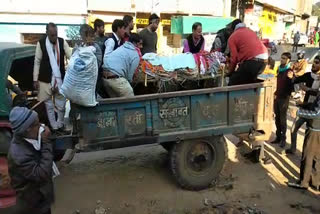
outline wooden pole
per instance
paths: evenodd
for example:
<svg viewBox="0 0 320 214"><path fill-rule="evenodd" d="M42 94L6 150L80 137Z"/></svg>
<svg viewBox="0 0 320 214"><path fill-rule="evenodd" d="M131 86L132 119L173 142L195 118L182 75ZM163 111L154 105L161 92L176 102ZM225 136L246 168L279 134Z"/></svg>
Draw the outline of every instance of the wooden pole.
<svg viewBox="0 0 320 214"><path fill-rule="evenodd" d="M221 81L221 87L224 87L224 82L225 70L226 66L224 66L223 70L222 68Z"/></svg>
<svg viewBox="0 0 320 214"><path fill-rule="evenodd" d="M33 110L41 104L44 102L42 101L41 101L37 103L30 109Z"/></svg>

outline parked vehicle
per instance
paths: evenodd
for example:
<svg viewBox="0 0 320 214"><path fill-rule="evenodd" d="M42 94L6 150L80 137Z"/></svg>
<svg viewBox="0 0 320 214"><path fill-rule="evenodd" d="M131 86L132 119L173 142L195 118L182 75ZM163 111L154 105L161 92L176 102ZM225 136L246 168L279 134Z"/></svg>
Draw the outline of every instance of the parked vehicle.
<svg viewBox="0 0 320 214"><path fill-rule="evenodd" d="M29 45L21 45L13 43L0 43L0 71L1 69L0 78L0 208L10 207L15 204L15 192L10 186L7 161L6 157L8 152L12 135L11 126L9 120L9 113L13 103L17 105L23 105L27 107L32 107L35 102L32 83L32 76L35 50L35 46ZM6 82L9 75L14 79L19 82L19 87L24 91L29 91L29 95L28 99L21 99L18 95L13 100L6 88ZM54 145L55 149L54 152L56 161L60 160L63 156L65 152L64 146L68 145L68 138L64 137L63 139L57 139ZM46 111L39 106L35 110L37 111L42 122L46 121ZM71 144L72 139L69 137L69 144Z"/></svg>
<svg viewBox="0 0 320 214"><path fill-rule="evenodd" d="M303 33L300 33L300 39L298 45L301 46L305 47L306 46L309 44L309 39L307 35ZM292 45L293 43L293 38L287 38L285 39L279 40L277 44L280 45L284 44L288 44Z"/></svg>
<svg viewBox="0 0 320 214"><path fill-rule="evenodd" d="M309 43L309 38L306 34L302 33L300 33L300 39L298 45L304 47L308 45ZM288 44L292 45L293 43L293 38L289 38L285 37L287 38L283 38L277 41L276 44L280 45L284 45Z"/></svg>
<svg viewBox="0 0 320 214"><path fill-rule="evenodd" d="M273 103L274 81L269 80L253 84L225 87L212 88L136 96L131 98L112 98L100 100L96 107L83 107L71 103L70 119L73 127L71 136L63 136L57 139L58 148L63 151L67 149L72 150L69 161L76 152L86 152L149 144L160 144L170 152L170 167L173 175L181 187L192 190L199 190L209 187L218 176L224 164L227 153L223 134L238 134L252 142L264 141L269 139L271 135L273 122ZM34 52L34 46L28 46L12 44L0 44L0 67L2 71L0 81L0 94L3 98L5 94L5 86L4 81L10 75L19 82L19 86L26 90L32 90L32 71ZM10 107L2 102L0 114L2 123L7 125L0 127L0 133L12 133L8 119ZM9 139L1 140L0 145L9 146ZM8 150L4 149L4 153Z"/></svg>
<svg viewBox="0 0 320 214"><path fill-rule="evenodd" d="M298 45L303 46L307 46L305 45L309 44L309 39L307 35L302 33L300 35L300 39Z"/></svg>

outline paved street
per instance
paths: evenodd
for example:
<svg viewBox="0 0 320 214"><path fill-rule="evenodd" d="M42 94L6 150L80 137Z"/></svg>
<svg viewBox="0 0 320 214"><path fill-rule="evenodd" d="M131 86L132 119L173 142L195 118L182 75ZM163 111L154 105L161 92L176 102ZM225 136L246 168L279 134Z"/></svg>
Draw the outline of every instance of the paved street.
<svg viewBox="0 0 320 214"><path fill-rule="evenodd" d="M274 54L272 57L277 61L279 61L282 53L285 52L289 52L293 54L292 55L292 60L296 60L297 58L296 54L292 53L292 51L292 46L290 45L277 45L277 54ZM298 47L298 51L305 51L305 57L306 59L310 59L313 56L318 52L320 53L320 49L316 47L300 47L302 46Z"/></svg>
<svg viewBox="0 0 320 214"><path fill-rule="evenodd" d="M56 180L56 201L53 212L54 214L69 213L79 210L81 214L90 214L95 210L97 201L101 200L103 207L108 210L107 213L118 214L191 214L219 213L211 210L210 206L219 204L225 206L243 206L273 214L281 214L285 213L296 214L313 214L320 213L319 194L312 191L304 191L288 188L284 183L299 176L299 160L302 150L303 130L298 137L298 152L296 156L287 156L281 153L280 147L267 144L266 149L267 155L271 158L273 163L269 165L256 164L245 158L244 154L249 151L248 146L236 147L237 139L232 136L227 136L228 148L228 160L216 187L198 192L185 191L177 186L169 170L168 154L161 146L145 146L89 153L78 154L71 164L61 169L62 174ZM288 123L289 129L292 124L292 117Z"/></svg>

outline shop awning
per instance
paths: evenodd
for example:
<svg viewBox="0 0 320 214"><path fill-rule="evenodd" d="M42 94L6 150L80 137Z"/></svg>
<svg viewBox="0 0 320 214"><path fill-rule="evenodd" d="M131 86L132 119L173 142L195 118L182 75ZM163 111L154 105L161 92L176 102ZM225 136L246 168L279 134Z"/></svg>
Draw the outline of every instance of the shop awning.
<svg viewBox="0 0 320 214"><path fill-rule="evenodd" d="M215 33L219 30L223 28L228 24L233 21L233 18L227 17L229 18L219 17L214 17L194 16L177 16L171 18L171 33L176 34L188 34L192 33L192 26L195 22L199 22L202 23L202 29L203 33Z"/></svg>

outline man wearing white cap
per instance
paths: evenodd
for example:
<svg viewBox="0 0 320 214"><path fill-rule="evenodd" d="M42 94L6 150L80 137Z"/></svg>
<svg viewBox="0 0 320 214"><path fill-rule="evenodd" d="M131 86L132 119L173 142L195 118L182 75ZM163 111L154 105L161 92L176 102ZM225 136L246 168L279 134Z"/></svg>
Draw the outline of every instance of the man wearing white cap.
<svg viewBox="0 0 320 214"><path fill-rule="evenodd" d="M14 136L10 146L8 155L9 171L11 179L11 184L17 193L17 201L15 209L16 214L51 214L51 205L54 200L53 182L52 177L59 175L59 171L53 161L53 153L52 145L49 139L50 135L50 130L39 122L38 114L36 112L23 107L16 107L11 110L9 118L12 126Z"/></svg>

